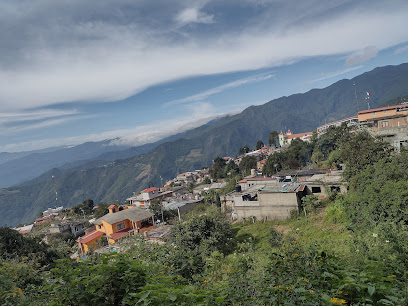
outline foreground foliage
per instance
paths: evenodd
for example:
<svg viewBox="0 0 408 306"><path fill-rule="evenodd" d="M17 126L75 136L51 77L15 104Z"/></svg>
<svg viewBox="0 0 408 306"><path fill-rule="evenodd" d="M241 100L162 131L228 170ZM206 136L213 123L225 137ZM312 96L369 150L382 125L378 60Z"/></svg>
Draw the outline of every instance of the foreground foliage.
<svg viewBox="0 0 408 306"><path fill-rule="evenodd" d="M349 192L344 195L333 195L323 202L312 196L304 198L304 213L295 219L277 222L248 222L231 225L214 205L203 209L173 227L167 243L159 244L148 242L139 237L130 237L123 245L124 254L112 254L77 262L66 259L57 259L60 255L37 239L25 238L9 229L0 230L0 249L2 256L0 267L0 304L9 305L250 305L406 305L408 301L408 184L408 151L391 155L386 146L364 134L348 135L345 131L331 131L338 136L340 132L350 143L357 142L367 145L374 154L365 153L360 145L349 155L344 155L345 150L354 150L352 146L333 142L331 137L317 140L314 145L325 159L348 164L350 171L346 175L349 181Z"/></svg>

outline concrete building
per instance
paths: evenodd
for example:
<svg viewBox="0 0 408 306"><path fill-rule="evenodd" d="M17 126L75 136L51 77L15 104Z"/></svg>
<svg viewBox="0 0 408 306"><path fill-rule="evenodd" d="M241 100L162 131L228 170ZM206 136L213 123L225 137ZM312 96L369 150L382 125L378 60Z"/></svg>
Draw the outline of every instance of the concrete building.
<svg viewBox="0 0 408 306"><path fill-rule="evenodd" d="M137 207L143 208L147 208L149 207L151 202L155 200L162 200L166 198L170 198L174 195L172 190L161 192L158 188L154 187L151 187L144 190L139 194L135 196L131 197L127 199L131 205L135 205Z"/></svg>
<svg viewBox="0 0 408 306"><path fill-rule="evenodd" d="M308 180L303 182L306 186L306 194L310 195L312 194L318 196L319 199L322 199L328 196L332 192L342 193L342 194L347 192L347 182L343 180L341 175L343 171L330 171L329 173L323 174L316 174L309 178Z"/></svg>
<svg viewBox="0 0 408 306"><path fill-rule="evenodd" d="M43 217L46 217L51 215L55 216L59 215L59 211L60 213L63 209L63 206L59 206L61 207L51 208L49 208L42 213Z"/></svg>
<svg viewBox="0 0 408 306"><path fill-rule="evenodd" d="M358 114L358 120L361 128L365 128L374 136L382 138L383 141L387 142L391 145L398 151L403 147L408 147L408 104L403 104L392 106L360 111Z"/></svg>
<svg viewBox="0 0 408 306"><path fill-rule="evenodd" d="M50 227L48 231L52 234L59 233L68 233L72 234L77 237L81 235L85 232L87 221L83 220L84 221L61 220L58 220L60 221L53 222Z"/></svg>
<svg viewBox="0 0 408 306"><path fill-rule="evenodd" d="M242 192L229 195L234 199L232 206L231 216L233 220L241 220L254 217L258 220L284 220L290 218L293 213L298 214L301 206L301 199L305 194L305 185L301 184L284 184L281 186L265 186L260 188L254 186Z"/></svg>
<svg viewBox="0 0 408 306"><path fill-rule="evenodd" d="M274 176L278 178L280 182L281 181L284 180L288 180L288 182L301 182L306 181L316 174L323 174L327 172L327 170L319 169L291 169L289 170L282 170L275 174Z"/></svg>

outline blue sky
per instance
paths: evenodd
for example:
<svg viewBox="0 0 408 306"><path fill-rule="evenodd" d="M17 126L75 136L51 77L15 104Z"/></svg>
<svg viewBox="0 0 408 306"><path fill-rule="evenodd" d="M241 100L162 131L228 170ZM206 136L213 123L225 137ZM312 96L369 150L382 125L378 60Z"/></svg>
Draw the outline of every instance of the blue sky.
<svg viewBox="0 0 408 306"><path fill-rule="evenodd" d="M277 97L324 87L340 79L353 77L378 66L395 65L408 61L408 1L361 1L213 0L184 1L180 0L106 0L76 0L66 1L44 0L1 0L0 5L0 97L0 151L23 151L120 137L115 143L138 145L158 139L201 124L218 115L238 112L252 104L262 104Z"/></svg>

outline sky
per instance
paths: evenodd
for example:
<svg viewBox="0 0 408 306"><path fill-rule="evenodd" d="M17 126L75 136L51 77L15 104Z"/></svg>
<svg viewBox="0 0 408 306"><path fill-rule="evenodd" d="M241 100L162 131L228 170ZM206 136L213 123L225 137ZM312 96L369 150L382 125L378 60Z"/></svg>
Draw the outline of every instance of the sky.
<svg viewBox="0 0 408 306"><path fill-rule="evenodd" d="M0 0L0 126L0 152L17 152L117 138L113 144L138 145L153 141L202 124L218 116L236 113L251 105L262 104L281 96L305 92L313 88L323 88L341 79L350 78L380 66L408 63L408 0L381 1L315 0L303 1L281 0L105 0Z"/></svg>

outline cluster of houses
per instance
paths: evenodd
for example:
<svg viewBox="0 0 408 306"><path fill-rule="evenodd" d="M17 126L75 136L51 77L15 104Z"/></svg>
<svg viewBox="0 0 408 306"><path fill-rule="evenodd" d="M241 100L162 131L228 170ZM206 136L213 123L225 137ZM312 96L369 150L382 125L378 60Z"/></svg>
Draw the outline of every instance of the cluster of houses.
<svg viewBox="0 0 408 306"><path fill-rule="evenodd" d="M254 218L258 220L284 220L301 211L302 203L302 198L307 195L316 195L319 199L323 199L328 196L331 192L344 193L347 191L347 184L342 180L341 171L336 171L316 169L306 169L304 170L286 170L276 173L274 177L246 177L244 180L238 181L234 191L221 197L221 205L222 211L230 215L232 221Z"/></svg>
<svg viewBox="0 0 408 306"><path fill-rule="evenodd" d="M380 138L394 147L397 152L403 147L408 147L408 104L401 104L398 105L369 109L358 112L357 116L355 116L323 125L317 128L317 133L320 134L324 133L330 126L339 126L343 123L345 123L349 126L354 126L367 131L374 136Z"/></svg>
<svg viewBox="0 0 408 306"><path fill-rule="evenodd" d="M318 199L323 199L333 192L342 193L347 192L347 184L342 180L341 171L325 170L320 169L284 170L277 173L272 177L263 177L258 175L256 170L261 171L269 155L284 150L289 146L292 140L298 138L304 141L310 141L314 133L310 132L294 134L290 130L278 134L280 147L270 147L266 146L235 158L224 157L225 161L239 164L244 156L254 156L257 161L257 169L252 170L251 175L236 183L235 191L221 197L221 205L222 211L229 215L232 221L243 220L250 218L260 220L283 220L289 218L292 214L301 212L302 198L308 195L316 195ZM160 201L163 205L163 210L176 210L179 216L195 207L201 201L203 192L210 190L216 190L225 187L226 183L220 182L203 183L209 176L208 168L179 174L173 180L167 181L163 188L149 187L127 199L127 205L122 207L111 205L108 209L109 213L96 220L89 220L95 226L90 229L86 229L88 220L54 220L48 230L49 233L70 233L78 237L77 241L82 255L90 250L105 245L111 246L124 237L138 233L157 239L166 235L162 227L157 226L158 222L147 208L155 201ZM404 104L361 111L355 116L323 125L317 128L317 136L322 135L332 126L339 126L344 123L348 125L367 130L373 135L382 138L391 144L398 150L402 147L407 147L408 141L408 105ZM29 233L33 227L56 218L63 208L57 207L43 212L43 216L30 225L16 229L23 233ZM200 184L191 191L187 192L191 183Z"/></svg>
<svg viewBox="0 0 408 306"><path fill-rule="evenodd" d="M54 208L49 208L42 212L42 217L37 218L34 223L20 227L14 228L21 234L28 234L32 232L34 228L39 226L45 223L50 223L50 226L42 232L46 237L51 234L62 233L66 233L71 234L77 237L83 234L88 223L88 220L69 220L64 218L60 218L60 214L65 210L62 206Z"/></svg>

